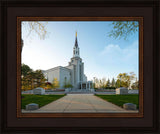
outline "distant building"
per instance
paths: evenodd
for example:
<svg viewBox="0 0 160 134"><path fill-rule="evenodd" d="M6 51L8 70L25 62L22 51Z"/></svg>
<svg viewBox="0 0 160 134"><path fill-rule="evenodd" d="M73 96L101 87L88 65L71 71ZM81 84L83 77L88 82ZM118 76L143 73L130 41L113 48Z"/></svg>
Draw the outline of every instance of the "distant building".
<svg viewBox="0 0 160 134"><path fill-rule="evenodd" d="M73 52L73 56L70 61L68 66L63 67L61 66L56 67L43 71L48 81L52 83L55 77L59 82L59 84L60 88L64 88L64 86L66 83L70 83L73 87L75 89L90 89L92 87L92 83L91 81L87 81L87 78L85 74L84 73L84 63L83 63L81 58L80 57L80 50L78 46L77 36L77 32L76 31L75 45L74 43Z"/></svg>

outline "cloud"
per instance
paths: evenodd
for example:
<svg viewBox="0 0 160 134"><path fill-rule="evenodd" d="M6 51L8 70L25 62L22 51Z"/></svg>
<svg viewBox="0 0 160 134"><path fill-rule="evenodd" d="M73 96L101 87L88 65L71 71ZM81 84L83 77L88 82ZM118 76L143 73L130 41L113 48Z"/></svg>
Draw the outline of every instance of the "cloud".
<svg viewBox="0 0 160 134"><path fill-rule="evenodd" d="M134 41L136 42L133 42L133 44L129 45L124 48L121 48L119 45L115 44L110 44L106 46L105 45L104 51L103 49L100 53L100 58L101 58L105 59L102 61L109 63L120 64L118 63L129 64L134 62L138 63L135 61L139 60L137 59L138 57L138 41Z"/></svg>
<svg viewBox="0 0 160 134"><path fill-rule="evenodd" d="M121 51L121 49L118 45L110 44L106 46L105 47L104 49L101 53L101 55L111 54L113 51L116 53Z"/></svg>
<svg viewBox="0 0 160 134"><path fill-rule="evenodd" d="M127 72L125 73L133 72L137 74L138 77L138 65L139 67L138 58L138 41L134 41L131 45L126 46L122 48L120 45L116 44L110 44L104 47L104 49L99 53L97 65L99 66L98 72L101 72L103 74L107 74L107 77L112 76L116 77L119 73L122 73Z"/></svg>

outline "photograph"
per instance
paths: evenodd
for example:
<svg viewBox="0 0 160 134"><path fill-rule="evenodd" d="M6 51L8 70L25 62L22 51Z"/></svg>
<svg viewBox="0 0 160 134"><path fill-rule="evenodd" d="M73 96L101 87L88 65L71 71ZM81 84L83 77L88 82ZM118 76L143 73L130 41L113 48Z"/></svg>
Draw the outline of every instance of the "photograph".
<svg viewBox="0 0 160 134"><path fill-rule="evenodd" d="M139 113L139 47L140 43L139 34L139 21L133 20L126 20L92 21L53 21L25 20L21 22L21 40L21 85L20 89L21 95L21 113L98 113Z"/></svg>

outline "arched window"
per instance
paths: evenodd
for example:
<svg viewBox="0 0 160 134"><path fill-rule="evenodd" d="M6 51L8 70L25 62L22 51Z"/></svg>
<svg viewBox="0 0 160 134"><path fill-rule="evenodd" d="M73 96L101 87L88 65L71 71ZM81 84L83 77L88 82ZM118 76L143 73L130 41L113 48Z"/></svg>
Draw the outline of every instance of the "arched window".
<svg viewBox="0 0 160 134"><path fill-rule="evenodd" d="M66 89L67 81L67 77L64 77L64 86Z"/></svg>
<svg viewBox="0 0 160 134"><path fill-rule="evenodd" d="M64 77L64 80L66 86L67 81L67 77Z"/></svg>

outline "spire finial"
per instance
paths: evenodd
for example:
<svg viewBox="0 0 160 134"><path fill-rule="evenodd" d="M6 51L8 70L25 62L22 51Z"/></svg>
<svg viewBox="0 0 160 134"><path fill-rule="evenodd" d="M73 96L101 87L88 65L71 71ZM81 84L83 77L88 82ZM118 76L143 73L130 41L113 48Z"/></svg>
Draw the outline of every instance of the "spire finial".
<svg viewBox="0 0 160 134"><path fill-rule="evenodd" d="M76 30L76 34L75 43L75 47L78 47L77 36L77 32Z"/></svg>

